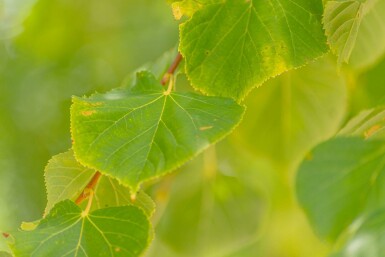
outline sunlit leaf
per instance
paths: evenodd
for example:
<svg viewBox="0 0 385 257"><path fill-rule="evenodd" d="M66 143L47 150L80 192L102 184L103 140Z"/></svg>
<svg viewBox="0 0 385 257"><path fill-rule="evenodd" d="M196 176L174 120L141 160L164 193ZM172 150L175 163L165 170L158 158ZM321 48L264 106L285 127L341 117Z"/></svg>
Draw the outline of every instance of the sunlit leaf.
<svg viewBox="0 0 385 257"><path fill-rule="evenodd" d="M284 0L274 0L262 1L256 0L246 1L230 0L223 3L209 5L196 12L191 19L181 26L181 35L180 50L185 58L187 74L193 86L203 92L213 95L232 97L238 100L242 99L252 88L262 84L266 80L293 68L299 67L322 55L327 51L326 40L321 22L321 17L323 9L321 0L302 0L298 1Z"/></svg>
<svg viewBox="0 0 385 257"><path fill-rule="evenodd" d="M14 233L15 241L11 246L13 253L19 257L56 256L109 256L113 257L117 256L132 257L140 256L147 247L152 236L151 227L147 217L142 210L134 206L113 207L97 210L90 213L84 213L79 207L69 200L66 200L57 204L46 217L40 223L36 229L31 231L19 231Z"/></svg>
<svg viewBox="0 0 385 257"><path fill-rule="evenodd" d="M357 37L356 45L353 50L351 55L350 64L356 68L363 69L374 64L384 56L385 52L385 18L383 14L385 13L385 0L367 0L367 3L364 8L363 18L360 27Z"/></svg>
<svg viewBox="0 0 385 257"><path fill-rule="evenodd" d="M135 192L142 181L157 177L173 170L231 132L236 125L240 122L244 108L228 98L202 96L191 93L168 93L152 75L146 72L140 72L138 76L138 80L136 86L129 90L125 89L116 90L106 94L96 94L88 98L74 98L71 113L71 122L75 156L84 165L116 178Z"/></svg>
<svg viewBox="0 0 385 257"><path fill-rule="evenodd" d="M324 27L328 38L328 42L331 46L332 50L338 55L338 62L340 63L349 61L353 49L355 45L357 36L363 15L364 1L353 0L351 1L327 1L325 8L323 22L324 20Z"/></svg>
<svg viewBox="0 0 385 257"><path fill-rule="evenodd" d="M46 182L48 203L45 212L48 213L55 204L66 199L74 201L76 200L95 174L95 170L86 168L75 160L72 149L68 151L55 156L49 161L45 171L45 178ZM91 210L118 206L129 205L133 204L141 208L150 216L153 212L155 208L154 204L150 197L141 191L137 193L135 202L132 201L130 197L130 192L128 188L118 183L116 180L106 176L102 176L95 188L94 199Z"/></svg>
<svg viewBox="0 0 385 257"><path fill-rule="evenodd" d="M276 163L292 165L297 164L311 147L333 135L338 129L344 116L347 99L346 85L342 77L338 75L335 65L326 57L300 69L288 72L272 80L262 87L252 93L245 103L249 107L243 121L235 134L237 141L257 155L268 158Z"/></svg>
<svg viewBox="0 0 385 257"><path fill-rule="evenodd" d="M338 56L339 62L348 62L356 68L364 68L371 65L380 59L385 53L385 19L383 14L385 11L385 0L350 0L348 1L328 1L325 8L324 21L326 33L328 37L328 41L334 51Z"/></svg>
<svg viewBox="0 0 385 257"><path fill-rule="evenodd" d="M168 1L172 3L171 4L173 11L174 16L177 20L181 19L182 16L186 16L191 17L196 11L209 4L220 3L218 2L223 2L223 0L175 0L173 1Z"/></svg>

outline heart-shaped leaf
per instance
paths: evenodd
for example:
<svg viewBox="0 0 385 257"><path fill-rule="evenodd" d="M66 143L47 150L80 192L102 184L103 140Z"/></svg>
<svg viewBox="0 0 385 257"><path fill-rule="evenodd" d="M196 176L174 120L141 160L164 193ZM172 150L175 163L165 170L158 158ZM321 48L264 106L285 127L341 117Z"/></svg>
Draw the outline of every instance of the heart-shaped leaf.
<svg viewBox="0 0 385 257"><path fill-rule="evenodd" d="M326 40L322 26L321 19L323 9L321 0L250 0L246 1L234 0L229 0L222 3L208 5L194 13L193 17L181 26L181 32L180 51L185 58L186 72L194 87L208 94L232 97L240 101L253 87L260 85L269 78L276 76L290 69L299 67L322 55L327 51Z"/></svg>
<svg viewBox="0 0 385 257"><path fill-rule="evenodd" d="M88 98L74 98L71 110L71 124L75 155L79 162L84 165L116 178L136 192L142 181L157 177L173 170L231 132L240 121L245 109L229 98L203 96L192 93L183 93L169 92L163 89L160 83L149 72L140 72L138 76L137 83L133 88L116 90L106 94L96 94Z"/></svg>
<svg viewBox="0 0 385 257"><path fill-rule="evenodd" d="M46 217L39 224L34 231L19 231L13 234L15 241L10 246L15 256L22 257L59 256L85 256L132 257L141 256L152 238L152 229L147 217L142 210L134 206L113 207L94 211L90 213L84 213L79 207L69 200L66 200L57 204Z"/></svg>

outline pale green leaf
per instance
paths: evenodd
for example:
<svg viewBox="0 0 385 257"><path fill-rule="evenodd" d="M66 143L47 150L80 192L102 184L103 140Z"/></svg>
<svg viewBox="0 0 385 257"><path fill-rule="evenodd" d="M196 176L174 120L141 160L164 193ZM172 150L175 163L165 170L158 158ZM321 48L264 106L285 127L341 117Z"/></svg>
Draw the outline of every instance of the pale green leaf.
<svg viewBox="0 0 385 257"><path fill-rule="evenodd" d="M337 137L317 146L300 167L297 179L297 195L311 222L320 236L335 240L366 208L377 206L385 201L385 193L383 187L385 180L385 141L381 140L366 140L356 137Z"/></svg>
<svg viewBox="0 0 385 257"><path fill-rule="evenodd" d="M174 17L178 20L182 18L182 16L185 16L190 17L198 10L207 5L216 3L223 2L223 0L175 0L177 1L172 1L171 5L173 10Z"/></svg>
<svg viewBox="0 0 385 257"><path fill-rule="evenodd" d="M55 204L66 199L69 199L75 201L95 174L95 170L85 168L74 158L73 151L69 150L67 152L54 156L49 162L45 170L45 178L46 182L48 203L45 212L48 213ZM150 197L140 190L137 194L136 199L133 203L130 197L130 190L126 187L120 184L116 180L106 176L102 176L99 181L94 190L94 200L91 207L91 210L118 206L129 205L133 204L143 209L147 215L151 216L155 208L154 204Z"/></svg>
<svg viewBox="0 0 385 257"><path fill-rule="evenodd" d="M261 196L260 191L250 186L235 175L231 176L225 175L214 166L216 161L214 149L209 149L202 158L198 158L177 176L173 182L167 206L157 226L156 233L161 241L165 243L178 256L198 256L202 257L215 256L224 256L238 248L253 241L261 228L266 209L266 204ZM157 256L156 252L151 256Z"/></svg>
<svg viewBox="0 0 385 257"><path fill-rule="evenodd" d="M130 190L126 187L120 184L117 180L110 178L104 175L96 187L95 191L94 202L93 208L97 209L109 207L114 206L120 206L132 204L136 206L141 208L150 218L155 210L155 203L144 191L140 191L136 193L134 201L131 199Z"/></svg>
<svg viewBox="0 0 385 257"><path fill-rule="evenodd" d="M185 59L186 72L194 87L208 94L232 97L238 100L242 99L252 88L262 84L266 80L290 69L299 67L322 55L327 51L326 40L321 22L321 17L323 9L321 0L269 0L265 1L255 0L245 1L229 0L224 3L209 5L196 12L191 19L182 25L180 31L181 38L180 50Z"/></svg>
<svg viewBox="0 0 385 257"><path fill-rule="evenodd" d="M380 209L367 217L366 216L362 223L355 232L353 236L347 240L341 248L342 248L339 252L332 255L332 257L383 257L385 252L385 209Z"/></svg>
<svg viewBox="0 0 385 257"><path fill-rule="evenodd" d="M383 107L379 107L372 109L363 111L355 117L349 121L343 129L342 128L338 135L349 135L360 136L366 139L370 138L383 139L385 138L385 107L381 106Z"/></svg>
<svg viewBox="0 0 385 257"><path fill-rule="evenodd" d="M385 52L385 15L384 17L385 9L385 0L368 0L364 7L362 21L358 33L357 37L356 44L352 52L349 64L358 69L363 69L373 65L377 62L384 56Z"/></svg>
<svg viewBox="0 0 385 257"><path fill-rule="evenodd" d="M36 221L30 222L22 222L21 226L20 227L21 229L25 231L29 231L33 230L37 227L40 222L40 220Z"/></svg>
<svg viewBox="0 0 385 257"><path fill-rule="evenodd" d="M8 245L8 243L12 241L12 236L8 234L2 234L4 233L0 231L0 257L8 257L13 256L8 253L12 251L11 250Z"/></svg>
<svg viewBox="0 0 385 257"><path fill-rule="evenodd" d="M353 1L328 1L325 6L323 22L326 34L328 38L328 42L330 45L333 52L337 54L339 63L348 62L351 54L355 45L357 36L363 15L363 11L364 3L361 1L351 0Z"/></svg>
<svg viewBox="0 0 385 257"><path fill-rule="evenodd" d="M356 68L364 68L371 65L380 59L385 54L385 19L383 14L385 13L385 0L358 0L336 1L327 1L324 14L324 25L329 43L332 49L338 56L338 60L340 63L344 62L349 63Z"/></svg>
<svg viewBox="0 0 385 257"><path fill-rule="evenodd" d="M17 257L65 256L80 256L84 257L88 256L113 257L117 256L132 257L141 256L145 249L147 248L152 236L151 226L147 217L142 210L134 206L113 207L97 210L85 215L80 208L68 199L55 205L47 217L43 219L35 230L31 231L19 231L14 233L15 242L10 245L13 252Z"/></svg>
<svg viewBox="0 0 385 257"><path fill-rule="evenodd" d="M323 58L305 67L288 72L270 81L265 85L252 93L246 101L247 108L252 111L246 113L242 123L235 133L235 141L240 143L255 154L261 157L266 157L277 163L291 165L297 164L310 149L323 140L328 138L336 133L343 119L347 100L346 83L337 73L334 63L327 58Z"/></svg>
<svg viewBox="0 0 385 257"><path fill-rule="evenodd" d="M83 165L96 169L117 179L135 192L142 181L157 177L173 170L231 132L236 125L240 122L244 108L228 98L203 96L192 93L181 93L173 92L169 94L152 75L146 72L140 72L138 76L138 80L136 86L129 90L116 90L106 94L96 94L88 98L74 98L71 113L72 136L74 141L74 151L77 158Z"/></svg>
<svg viewBox="0 0 385 257"><path fill-rule="evenodd" d="M95 173L95 170L89 169L79 164L73 156L73 150L68 151L57 155L51 158L45 169L45 181L47 192L47 205L45 211L47 214L55 204L66 199L70 199L75 201L87 185Z"/></svg>

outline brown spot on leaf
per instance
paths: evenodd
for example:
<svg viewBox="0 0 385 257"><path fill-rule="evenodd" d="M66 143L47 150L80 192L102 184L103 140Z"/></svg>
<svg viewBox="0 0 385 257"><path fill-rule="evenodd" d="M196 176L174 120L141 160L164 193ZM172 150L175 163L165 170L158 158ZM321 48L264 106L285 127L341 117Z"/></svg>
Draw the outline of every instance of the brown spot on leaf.
<svg viewBox="0 0 385 257"><path fill-rule="evenodd" d="M97 112L94 110L85 110L87 111L83 111L80 113L84 116L89 116Z"/></svg>
<svg viewBox="0 0 385 257"><path fill-rule="evenodd" d="M2 233L3 237L7 238L11 235L7 233Z"/></svg>
<svg viewBox="0 0 385 257"><path fill-rule="evenodd" d="M364 136L366 140L367 139L370 137L379 130L381 129L381 126L379 125L375 125L371 127L371 128L364 132Z"/></svg>

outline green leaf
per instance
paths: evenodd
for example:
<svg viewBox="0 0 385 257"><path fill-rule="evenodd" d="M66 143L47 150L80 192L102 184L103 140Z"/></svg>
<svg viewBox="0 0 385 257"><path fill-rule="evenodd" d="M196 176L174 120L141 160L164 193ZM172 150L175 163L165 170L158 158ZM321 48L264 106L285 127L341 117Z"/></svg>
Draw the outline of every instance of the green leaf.
<svg viewBox="0 0 385 257"><path fill-rule="evenodd" d="M367 208L371 206L378 206L378 204L385 201L385 194L383 188L385 181L385 141L381 140L365 140L361 138L353 137L337 137L317 146L300 167L297 179L297 194L300 202L304 208L311 222L320 236L334 240L346 228Z"/></svg>
<svg viewBox="0 0 385 257"><path fill-rule="evenodd" d="M48 202L45 212L48 213L54 205L63 200L68 199L75 201L96 173L96 171L91 169L86 168L79 163L74 157L73 150L66 151L67 152L54 156L49 162L45 170L45 179L47 190L47 196ZM91 207L91 210L118 206L129 205L133 204L143 209L147 215L151 216L155 209L155 205L151 198L142 191L138 192L134 203L130 198L130 193L129 189L118 183L116 180L106 176L102 176L99 181L94 190L94 200Z"/></svg>
<svg viewBox="0 0 385 257"><path fill-rule="evenodd" d="M10 235L7 233L4 234L4 233L0 231L0 257L11 257L13 256L9 253L11 250L8 245L8 243L12 241L13 239L12 235Z"/></svg>
<svg viewBox="0 0 385 257"><path fill-rule="evenodd" d="M383 257L385 250L385 209L381 209L366 217L355 233L343 246L339 253L333 254L332 257Z"/></svg>
<svg viewBox="0 0 385 257"><path fill-rule="evenodd" d="M321 0L273 0L263 1L257 0L243 1L229 0L224 3L209 5L195 13L191 19L181 26L180 33L181 40L180 45L180 51L185 58L186 72L193 86L205 93L215 95L231 97L240 100L254 87L260 85L269 78L276 76L290 69L299 67L322 55L327 51L326 40L322 27L321 20L323 9Z"/></svg>
<svg viewBox="0 0 385 257"><path fill-rule="evenodd" d="M221 0L175 0L177 1L172 1L171 5L173 10L174 17L178 20L182 18L182 16L186 16L190 17L198 10L207 5L216 3L220 2L224 2Z"/></svg>
<svg viewBox="0 0 385 257"><path fill-rule="evenodd" d="M340 126L344 116L347 99L346 84L343 78L338 75L334 63L327 58L323 58L305 67L288 72L270 81L265 85L252 93L245 102L251 111L246 113L242 123L234 135L235 140L258 156L267 158L276 163L287 165L297 165L308 151L317 144L335 134Z"/></svg>
<svg viewBox="0 0 385 257"><path fill-rule="evenodd" d="M19 231L13 234L15 238L15 242L10 245L15 256L22 257L61 256L117 256L132 257L141 256L144 251L147 247L152 237L151 226L147 217L142 210L134 206L112 207L98 210L85 214L79 207L69 200L66 200L57 204L46 217L40 223L36 229L32 231Z"/></svg>
<svg viewBox="0 0 385 257"><path fill-rule="evenodd" d="M116 90L106 94L96 94L88 98L74 98L71 110L71 122L75 156L84 165L116 178L135 192L142 181L160 176L173 170L231 132L240 121L245 109L229 98L203 96L191 93L168 93L152 75L146 72L140 72L138 76L138 80L136 86L129 90Z"/></svg>
<svg viewBox="0 0 385 257"><path fill-rule="evenodd" d="M54 205L66 199L70 199L75 201L87 185L95 173L95 170L89 169L79 164L73 156L73 151L70 150L66 152L59 154L51 158L45 169L45 181L47 192L47 205L45 211L46 214L51 210Z"/></svg>
<svg viewBox="0 0 385 257"><path fill-rule="evenodd" d="M358 31L362 20L363 14L364 1L356 1L328 1L326 4L323 18L325 31L328 38L328 41L334 53L337 54L339 63L348 62L356 42Z"/></svg>
<svg viewBox="0 0 385 257"><path fill-rule="evenodd" d="M385 0L367 0L367 1L364 7L362 20L358 34L356 44L352 52L350 63L354 68L359 69L363 69L373 65L384 56L385 52L385 19L383 14L385 13Z"/></svg>
<svg viewBox="0 0 385 257"><path fill-rule="evenodd" d="M165 211L157 226L156 233L160 240L165 243L175 252L175 256L224 256L238 248L253 241L261 228L266 209L266 204L259 191L244 182L237 175L227 176L215 167L215 149L211 148L203 154L202 158L198 158L179 174L173 182L168 203Z"/></svg>
<svg viewBox="0 0 385 257"><path fill-rule="evenodd" d="M385 11L385 0L352 0L348 1L327 1L324 14L324 24L329 43L332 49L338 56L338 60L341 64L343 62L350 63L353 67L361 69L371 65L383 56L385 52L385 19L383 15Z"/></svg>
<svg viewBox="0 0 385 257"><path fill-rule="evenodd" d="M371 138L381 139L385 139L385 129L384 131L385 123L385 107L381 106L383 107L379 107L372 109L363 111L355 117L349 121L345 127L340 131L339 135L349 135L360 136L366 139Z"/></svg>

